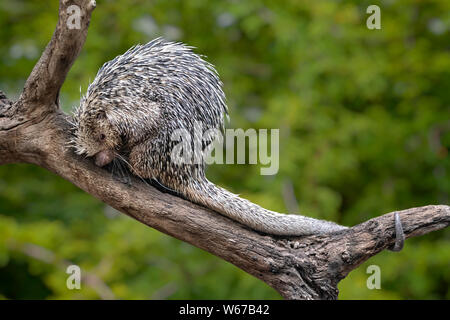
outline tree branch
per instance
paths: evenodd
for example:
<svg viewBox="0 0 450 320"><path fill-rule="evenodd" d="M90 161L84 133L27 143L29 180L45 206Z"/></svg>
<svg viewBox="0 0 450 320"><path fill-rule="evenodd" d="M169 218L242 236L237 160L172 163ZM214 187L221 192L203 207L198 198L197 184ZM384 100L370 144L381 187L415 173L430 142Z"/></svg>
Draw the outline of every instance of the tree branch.
<svg viewBox="0 0 450 320"><path fill-rule="evenodd" d="M32 112L35 108L52 110L56 109L59 104L58 99L60 90L67 74L82 48L86 38L92 12L96 5L95 0L62 0L59 6L59 19L53 35L49 43L33 69L25 84L24 89L19 99L26 108L28 112Z"/></svg>
<svg viewBox="0 0 450 320"><path fill-rule="evenodd" d="M164 194L132 177L130 186L114 180L108 172L94 165L92 161L76 155L67 148L69 125L66 115L57 108L58 92L71 65L80 51L86 37L90 16L94 6L92 1L65 0L60 2L59 20L53 37L31 74L18 101L12 104L4 95L0 94L0 164L19 162L36 164L53 172L118 210L151 227L209 252L231 263L267 283L288 299L336 299L338 295L337 285L348 273L370 257L393 245L395 239L394 212L373 219L336 234L324 236L292 237L276 237L259 233L212 211L171 195ZM399 213L407 238L420 235L447 227L450 223L450 209L447 205L407 209ZM83 13L83 17L80 30L66 30L64 22L67 17L66 8L74 4L79 5Z"/></svg>

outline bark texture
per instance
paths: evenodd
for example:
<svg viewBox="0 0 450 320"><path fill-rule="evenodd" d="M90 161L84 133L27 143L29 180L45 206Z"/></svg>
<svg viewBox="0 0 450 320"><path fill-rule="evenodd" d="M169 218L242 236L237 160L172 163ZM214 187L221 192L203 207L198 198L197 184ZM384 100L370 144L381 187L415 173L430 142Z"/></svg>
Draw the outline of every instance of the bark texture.
<svg viewBox="0 0 450 320"><path fill-rule="evenodd" d="M67 148L68 136L68 117L59 108L58 98L60 89L70 68L81 50L86 38L92 11L95 7L95 0L60 0L59 19L52 38L30 75L18 100L10 101L0 90L0 164L24 162L41 166L69 181L116 209L155 229L205 250L231 263L275 288L284 297L290 299L336 299L338 294L337 284L351 271L372 256L393 245L395 241L394 213L389 213L362 223L342 232L326 236L288 237L276 237L259 233L207 209L170 195L162 193L133 177L131 186L112 179L108 172L95 166L92 160L77 156ZM450 207L445 205L432 205L399 211L406 239L447 227L450 223ZM79 29L70 29L67 24L73 11L69 10L72 5L77 5L81 12Z"/></svg>

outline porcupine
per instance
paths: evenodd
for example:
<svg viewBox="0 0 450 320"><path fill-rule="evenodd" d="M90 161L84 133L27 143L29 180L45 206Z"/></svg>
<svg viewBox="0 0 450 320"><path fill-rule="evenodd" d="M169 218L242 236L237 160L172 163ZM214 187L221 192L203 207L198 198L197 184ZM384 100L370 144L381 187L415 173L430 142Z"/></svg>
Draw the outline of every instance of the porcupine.
<svg viewBox="0 0 450 320"><path fill-rule="evenodd" d="M222 84L214 67L192 51L192 48L180 43L171 42L158 38L144 45L136 45L123 54L106 63L101 67L73 115L73 145L77 153L90 157L94 157L96 165L103 167L118 157L126 162L133 174L145 179L152 179L168 189L173 190L190 201L202 205L258 231L275 235L300 235L325 234L339 231L348 228L335 223L294 214L282 214L265 209L222 188L217 186L206 178L204 161L199 164L181 164L171 160L171 154L174 143L171 138L172 132L177 129L186 129L191 133L195 121L201 121L205 129L224 129L224 116L228 114ZM205 141L207 146L212 141Z"/></svg>

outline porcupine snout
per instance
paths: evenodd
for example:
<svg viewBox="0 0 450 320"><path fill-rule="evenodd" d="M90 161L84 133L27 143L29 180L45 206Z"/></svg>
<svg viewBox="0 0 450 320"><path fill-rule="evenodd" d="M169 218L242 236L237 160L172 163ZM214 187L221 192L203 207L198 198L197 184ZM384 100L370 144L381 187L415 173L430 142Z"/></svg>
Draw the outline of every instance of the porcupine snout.
<svg viewBox="0 0 450 320"><path fill-rule="evenodd" d="M109 150L105 150L98 152L95 156L95 164L100 167L102 167L110 163L115 157L115 155L113 151Z"/></svg>

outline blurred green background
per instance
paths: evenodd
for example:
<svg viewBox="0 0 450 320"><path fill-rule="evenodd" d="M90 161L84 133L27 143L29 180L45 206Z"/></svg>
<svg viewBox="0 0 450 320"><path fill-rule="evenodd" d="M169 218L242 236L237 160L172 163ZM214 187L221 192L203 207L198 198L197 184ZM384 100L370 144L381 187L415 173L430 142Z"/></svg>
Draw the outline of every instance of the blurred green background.
<svg viewBox="0 0 450 320"><path fill-rule="evenodd" d="M349 225L353 225L384 213L416 206L449 203L450 89L450 2L446 0L428 1L329 1L271 0L263 1L151 0L99 0L93 15L86 44L62 88L61 101L66 112L79 103L80 89L83 93L101 65L135 44L144 43L159 36L188 43L215 65L224 83L231 116L230 128L280 128L280 170L276 176L261 176L258 165L214 165L206 172L211 180L267 208L281 212L296 212ZM107 298L130 299L280 299L273 289L235 267L203 251L153 230L115 211L57 176L33 165L15 164L0 167L0 297L7 299L92 299ZM401 253L383 252L369 260L340 283L340 299L450 299L450 233L448 229L408 241ZM26 78L52 35L57 19L58 1L1 0L0 5L0 88L12 99L17 98ZM86 278L80 290L67 290L65 266L72 263L79 265ZM381 30L368 30L366 9L371 3L381 6ZM372 263L381 267L381 290L368 290L366 268Z"/></svg>

